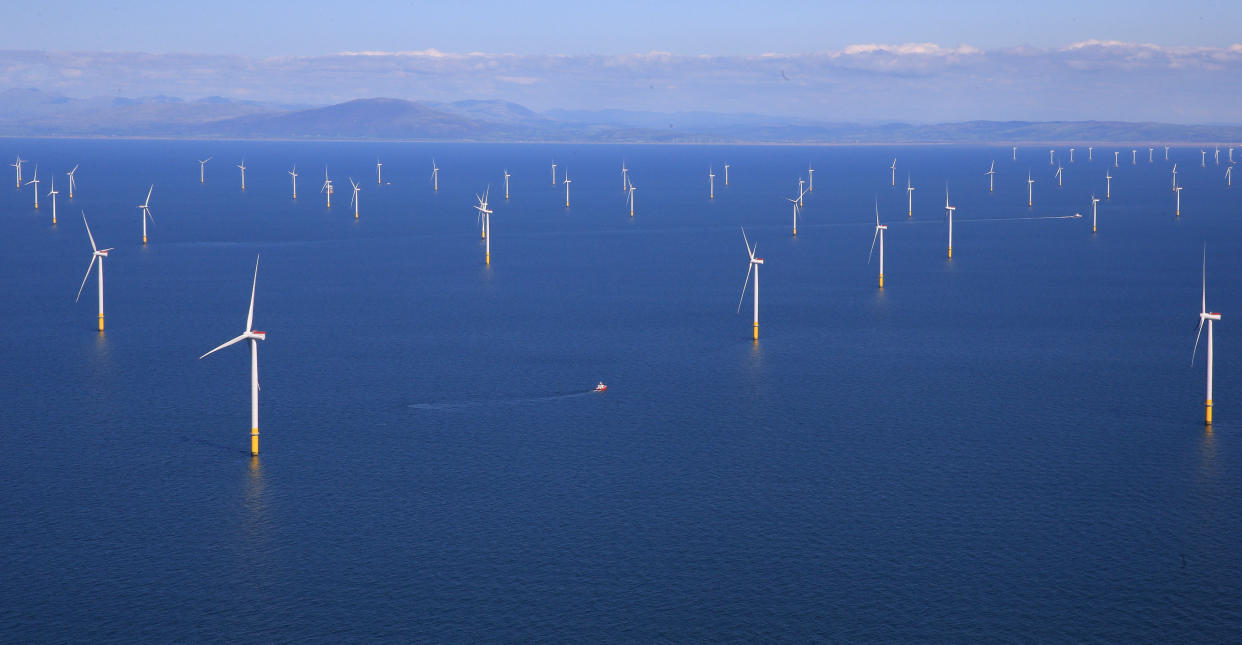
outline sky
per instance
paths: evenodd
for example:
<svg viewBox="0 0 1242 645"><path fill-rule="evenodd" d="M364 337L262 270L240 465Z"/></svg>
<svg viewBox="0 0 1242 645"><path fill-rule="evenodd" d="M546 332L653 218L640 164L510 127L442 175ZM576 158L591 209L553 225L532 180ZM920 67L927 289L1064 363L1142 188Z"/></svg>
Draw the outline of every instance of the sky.
<svg viewBox="0 0 1242 645"><path fill-rule="evenodd" d="M682 2L638 0L627 2L271 2L122 0L117 2L33 3L0 20L0 80L0 90L33 87L74 96L171 94L189 99L212 96L313 105L375 95L420 100L510 99L533 108L746 112L834 120L1101 119L1236 123L1242 60L1242 1L1167 2L1100 0L1021 2L809 2ZM1152 102L1157 93L1177 100Z"/></svg>

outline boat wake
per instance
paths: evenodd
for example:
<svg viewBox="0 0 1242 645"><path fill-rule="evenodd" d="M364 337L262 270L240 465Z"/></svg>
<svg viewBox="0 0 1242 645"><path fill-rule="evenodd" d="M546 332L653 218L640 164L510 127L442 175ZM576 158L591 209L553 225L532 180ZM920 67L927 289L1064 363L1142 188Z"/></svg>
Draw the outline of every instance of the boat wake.
<svg viewBox="0 0 1242 645"><path fill-rule="evenodd" d="M416 410L453 410L486 407L525 405L552 402L595 394L594 389L558 393L550 395L527 397L496 398L417 403L408 404L408 408Z"/></svg>

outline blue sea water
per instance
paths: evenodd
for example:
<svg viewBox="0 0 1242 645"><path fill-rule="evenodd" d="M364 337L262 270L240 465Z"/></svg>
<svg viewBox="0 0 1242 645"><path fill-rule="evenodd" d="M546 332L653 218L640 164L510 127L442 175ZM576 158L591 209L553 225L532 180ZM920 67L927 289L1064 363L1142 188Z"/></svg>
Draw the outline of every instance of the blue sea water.
<svg viewBox="0 0 1242 645"><path fill-rule="evenodd" d="M41 198L0 174L0 326L4 339L0 418L6 433L0 464L0 639L7 641L553 641L557 642L992 641L1227 642L1242 634L1242 405L1233 318L1242 295L1242 187L1226 189L1223 166L1199 167L1199 149L1177 148L1183 215L1175 218L1168 162L1120 164L1092 235L1090 194L1103 195L1111 146L1087 163L1081 146L1057 188L1045 146L1010 147L772 147L4 140L0 148L39 165ZM249 458L249 358L243 346L197 357L243 331L256 253L260 254L254 326L269 333L259 347L261 456ZM1191 367L1205 241L1209 308L1224 313L1216 332L1216 426L1203 427L1204 347ZM106 259L107 332L96 333L94 276L73 302L91 253L79 211L85 212ZM736 314L747 263L740 226L763 258L759 342L751 342L750 293ZM489 185L493 217L490 267L471 205ZM796 239L788 202L810 163L817 171ZM887 226L884 290L876 289L873 202ZM154 225L144 248L138 208L151 184ZM952 261L946 258L945 185L956 208ZM620 186L623 159L638 189L632 220ZM571 208L549 173L552 160L573 179ZM337 188L330 210L318 190L325 163ZM59 224L50 226L49 176L56 175ZM349 206L349 176L361 183L359 220ZM64 172L80 163L76 198L68 200ZM905 216L907 172L915 186L913 217ZM716 199L708 200L707 169L717 169ZM1027 171L1036 178L1033 209L1026 206ZM994 158L998 174L991 194L984 173ZM430 184L432 158L441 167L438 192ZM511 171L511 199L503 199L503 169ZM300 170L296 202L286 170ZM246 191L233 164L246 160ZM202 185L196 160L210 155ZM375 183L377 155L387 184Z"/></svg>

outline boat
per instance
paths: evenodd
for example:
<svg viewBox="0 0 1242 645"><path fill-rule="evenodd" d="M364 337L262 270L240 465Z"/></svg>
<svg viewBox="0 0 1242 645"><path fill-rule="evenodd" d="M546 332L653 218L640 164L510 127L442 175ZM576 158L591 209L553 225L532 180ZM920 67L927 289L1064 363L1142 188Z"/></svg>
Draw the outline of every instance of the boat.
<svg viewBox="0 0 1242 645"><path fill-rule="evenodd" d="M607 390L607 386L601 381L595 386L594 391L597 392L603 392Z"/></svg>

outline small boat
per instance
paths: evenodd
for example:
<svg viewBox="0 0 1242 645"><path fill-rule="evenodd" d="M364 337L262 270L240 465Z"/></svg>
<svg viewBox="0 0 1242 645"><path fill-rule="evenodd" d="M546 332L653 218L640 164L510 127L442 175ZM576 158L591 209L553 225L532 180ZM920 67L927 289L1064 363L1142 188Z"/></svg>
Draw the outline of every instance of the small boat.
<svg viewBox="0 0 1242 645"><path fill-rule="evenodd" d="M607 386L600 381L595 387L594 390L596 392L603 392L607 390Z"/></svg>

